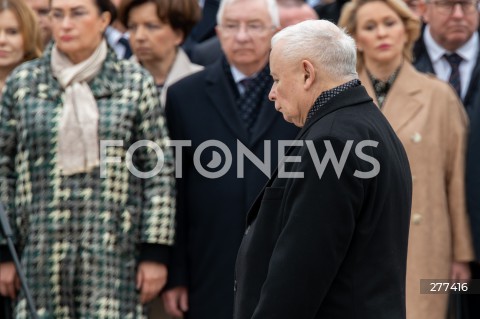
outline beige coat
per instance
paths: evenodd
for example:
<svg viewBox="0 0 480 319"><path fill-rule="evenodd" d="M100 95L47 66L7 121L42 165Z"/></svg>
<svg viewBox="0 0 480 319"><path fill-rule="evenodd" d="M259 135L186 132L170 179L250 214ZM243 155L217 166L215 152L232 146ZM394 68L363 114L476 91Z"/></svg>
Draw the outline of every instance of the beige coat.
<svg viewBox="0 0 480 319"><path fill-rule="evenodd" d="M166 101L166 96L168 87L178 81L185 77L201 70L205 67L192 63L182 48L178 48L177 54L174 61L170 71L167 76L162 90L160 96L160 101L163 108ZM139 62L135 55L129 59L137 63Z"/></svg>
<svg viewBox="0 0 480 319"><path fill-rule="evenodd" d="M161 104L164 106L166 101L166 95L168 87L183 78L194 73L199 71L203 69L203 66L198 65L191 62L186 54L183 49L179 48L174 62L170 71L165 81L160 97Z"/></svg>
<svg viewBox="0 0 480 319"><path fill-rule="evenodd" d="M452 261L469 261L473 259L470 231L466 210L464 187L465 182L464 173L467 118L460 101L449 85L434 78L416 71L411 64L405 62L400 71L383 104L382 111L391 124L404 145L411 165L413 185L413 195L407 266L407 287L406 291L407 311L407 319L445 319L448 294L420 294L420 279L449 279ZM367 74L364 70L360 75L360 79L371 97L376 101L375 94Z"/></svg>

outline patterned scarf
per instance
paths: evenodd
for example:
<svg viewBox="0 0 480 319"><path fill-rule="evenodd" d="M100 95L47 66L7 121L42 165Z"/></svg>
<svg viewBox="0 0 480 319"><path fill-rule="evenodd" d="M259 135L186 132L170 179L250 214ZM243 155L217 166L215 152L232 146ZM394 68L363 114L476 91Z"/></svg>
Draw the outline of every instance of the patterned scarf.
<svg viewBox="0 0 480 319"><path fill-rule="evenodd" d="M337 95L347 90L361 85L360 79L355 79L333 88L329 90L323 92L318 96L310 110L307 115L307 121L313 117L328 101Z"/></svg>
<svg viewBox="0 0 480 319"><path fill-rule="evenodd" d="M56 77L65 92L64 104L60 121L58 136L58 164L63 175L70 175L90 171L95 167L99 165L99 154L98 123L99 115L96 101L90 89L88 82L94 78L100 71L108 51L106 42L104 39L92 55L84 61L75 65L69 60L67 56L60 52L54 44L51 57L51 66L54 77Z"/></svg>
<svg viewBox="0 0 480 319"><path fill-rule="evenodd" d="M379 108L382 108L385 99L390 89L394 82L397 77L402 65L400 65L390 77L385 82L380 80L376 78L367 70L367 73L374 89L378 103Z"/></svg>

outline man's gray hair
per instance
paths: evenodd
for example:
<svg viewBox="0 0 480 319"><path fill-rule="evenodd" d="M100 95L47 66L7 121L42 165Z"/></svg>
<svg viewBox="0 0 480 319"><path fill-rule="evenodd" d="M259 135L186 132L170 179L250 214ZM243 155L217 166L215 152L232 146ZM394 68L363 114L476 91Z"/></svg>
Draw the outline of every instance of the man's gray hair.
<svg viewBox="0 0 480 319"><path fill-rule="evenodd" d="M296 60L309 59L315 66L320 68L336 79L341 79L347 77L354 78L358 77L356 70L356 47L354 39L347 34L344 30L339 28L334 24L325 20L308 20L285 28L274 35L271 41L272 47L281 40L283 45L281 55L287 59Z"/></svg>
<svg viewBox="0 0 480 319"><path fill-rule="evenodd" d="M278 6L276 0L252 0L255 1L264 1L267 6L268 11L271 18L272 24L274 26L278 28L280 27L280 20ZM221 0L221 1L217 14L217 24L220 25L222 24L223 17L225 9L226 6L240 0Z"/></svg>

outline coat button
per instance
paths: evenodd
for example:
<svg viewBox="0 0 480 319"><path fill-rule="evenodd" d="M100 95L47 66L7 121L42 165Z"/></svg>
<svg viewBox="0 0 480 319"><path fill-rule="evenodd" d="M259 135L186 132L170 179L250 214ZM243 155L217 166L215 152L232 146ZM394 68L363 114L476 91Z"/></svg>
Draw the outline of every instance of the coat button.
<svg viewBox="0 0 480 319"><path fill-rule="evenodd" d="M414 213L412 216L412 220L415 225L417 225L421 223L422 218L423 218L421 214L417 213Z"/></svg>
<svg viewBox="0 0 480 319"><path fill-rule="evenodd" d="M422 141L422 137L420 133L417 132L411 136L411 140L415 143L420 143Z"/></svg>

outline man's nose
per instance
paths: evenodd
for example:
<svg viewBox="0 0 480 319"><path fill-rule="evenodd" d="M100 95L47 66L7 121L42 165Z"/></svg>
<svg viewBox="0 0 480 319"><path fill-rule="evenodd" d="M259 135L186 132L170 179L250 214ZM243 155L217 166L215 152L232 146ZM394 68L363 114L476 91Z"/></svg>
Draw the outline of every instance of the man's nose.
<svg viewBox="0 0 480 319"><path fill-rule="evenodd" d="M268 95L269 100L273 102L276 100L276 94L273 87L272 87Z"/></svg>
<svg viewBox="0 0 480 319"><path fill-rule="evenodd" d="M240 25L238 30L235 36L236 36L236 39L240 41L247 41L250 36L247 30L247 26L243 25Z"/></svg>
<svg viewBox="0 0 480 319"><path fill-rule="evenodd" d="M465 17L464 16L464 12L462 6L461 7L460 3L455 3L452 10L452 17L461 18Z"/></svg>

